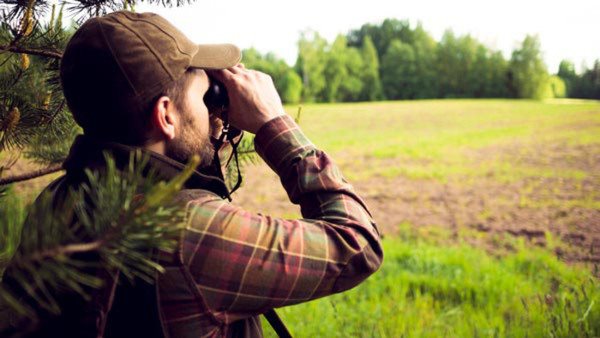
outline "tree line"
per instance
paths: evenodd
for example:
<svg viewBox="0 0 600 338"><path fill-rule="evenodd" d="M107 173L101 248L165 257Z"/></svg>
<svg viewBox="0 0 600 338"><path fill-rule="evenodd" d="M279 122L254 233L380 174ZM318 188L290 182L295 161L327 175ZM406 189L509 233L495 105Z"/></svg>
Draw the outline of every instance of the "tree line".
<svg viewBox="0 0 600 338"><path fill-rule="evenodd" d="M298 42L298 56L295 66L289 66L273 53L262 54L254 49L245 49L243 62L248 66L271 74L283 100L288 103L307 102L342 102L409 99L458 98L514 98L537 99L560 97L591 98L600 99L600 60L596 61L592 69L585 69L581 75L576 72L572 62L566 60L561 63L557 74L551 74L544 63L539 37L528 35L512 53L510 58L506 59L501 52L489 48L469 35L458 36L448 29L438 42L419 24L412 28L407 20L387 19L379 24L365 24L345 35L339 35L330 43L316 32L308 31L302 33Z"/></svg>

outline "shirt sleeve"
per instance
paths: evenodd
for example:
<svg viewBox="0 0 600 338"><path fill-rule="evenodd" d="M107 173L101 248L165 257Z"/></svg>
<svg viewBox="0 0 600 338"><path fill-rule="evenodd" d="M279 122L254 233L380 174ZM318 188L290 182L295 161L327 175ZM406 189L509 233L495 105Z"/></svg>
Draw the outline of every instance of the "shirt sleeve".
<svg viewBox="0 0 600 338"><path fill-rule="evenodd" d="M265 312L270 309L302 302L350 289L378 270L383 258L379 234L366 206L327 155L313 146L289 116L283 116L270 121L260 129L255 138L255 147L258 153L278 175L291 201L300 205L303 219L287 220L249 212L215 196L207 195L189 202L189 215L183 240L183 258L200 293L216 318L228 323Z"/></svg>

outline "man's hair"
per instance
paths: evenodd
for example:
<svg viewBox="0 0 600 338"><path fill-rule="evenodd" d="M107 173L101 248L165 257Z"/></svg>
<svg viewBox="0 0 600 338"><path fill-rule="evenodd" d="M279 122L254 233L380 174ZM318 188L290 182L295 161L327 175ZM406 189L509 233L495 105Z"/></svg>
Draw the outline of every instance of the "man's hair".
<svg viewBox="0 0 600 338"><path fill-rule="evenodd" d="M162 96L166 96L170 98L179 112L184 114L187 110L186 92L194 76L198 71L198 69L192 68L188 68L184 74L180 78L174 82L169 86L163 90L163 94L157 97L152 101L150 109L150 114L157 100ZM196 93L199 95L202 93Z"/></svg>
<svg viewBox="0 0 600 338"><path fill-rule="evenodd" d="M158 95L144 103L137 105L132 105L126 100L122 101L106 98L109 102L103 102L99 104L93 104L83 101L87 98L78 90L71 91L65 90L65 95L68 105L77 121L83 129L85 134L99 140L115 142L136 146L143 146L148 140L151 129L151 114L158 99L163 96L169 97L179 112L185 112L186 108L185 93L197 69L189 68L180 78L166 86ZM85 120L77 117L86 116Z"/></svg>

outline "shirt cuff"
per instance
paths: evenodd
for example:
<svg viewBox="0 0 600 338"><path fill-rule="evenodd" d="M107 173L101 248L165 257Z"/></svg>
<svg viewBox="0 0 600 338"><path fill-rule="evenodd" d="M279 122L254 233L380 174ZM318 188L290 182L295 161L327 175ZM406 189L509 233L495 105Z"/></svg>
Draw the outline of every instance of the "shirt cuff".
<svg viewBox="0 0 600 338"><path fill-rule="evenodd" d="M284 115L273 119L263 125L256 134L254 141L256 151L275 172L279 173L298 155L308 150L314 149L314 146L302 132L299 127L289 115Z"/></svg>

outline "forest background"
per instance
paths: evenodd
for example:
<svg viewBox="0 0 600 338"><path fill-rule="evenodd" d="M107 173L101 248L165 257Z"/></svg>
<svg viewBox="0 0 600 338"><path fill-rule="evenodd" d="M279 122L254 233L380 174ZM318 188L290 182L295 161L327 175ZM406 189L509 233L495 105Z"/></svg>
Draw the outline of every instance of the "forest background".
<svg viewBox="0 0 600 338"><path fill-rule="evenodd" d="M367 23L329 42L313 31L306 31L302 33L298 42L298 57L295 65L289 66L274 53L261 54L255 49L244 50L244 64L271 74L285 103L312 102L344 102L390 100L450 98L522 98L533 99L556 98L600 98L600 60L596 60L592 68L584 68L580 73L576 73L574 64L568 60L563 60L556 71L549 71L544 62L541 45L538 36L526 36L507 60L501 52L488 47L470 35L456 36L451 29L445 32L440 41L436 41L420 23L411 28L410 21L391 18L377 24Z"/></svg>

